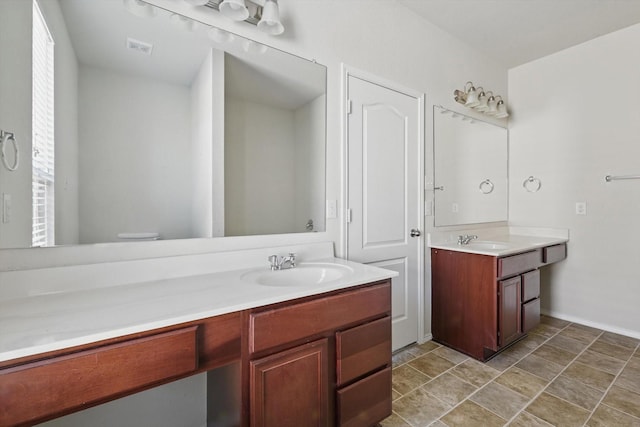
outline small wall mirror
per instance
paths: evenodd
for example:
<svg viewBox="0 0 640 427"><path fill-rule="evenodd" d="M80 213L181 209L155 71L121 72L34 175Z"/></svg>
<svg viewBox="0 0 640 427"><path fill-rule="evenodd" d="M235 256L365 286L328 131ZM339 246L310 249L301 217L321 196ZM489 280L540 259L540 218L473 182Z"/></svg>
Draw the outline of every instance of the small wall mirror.
<svg viewBox="0 0 640 427"><path fill-rule="evenodd" d="M434 105L434 180L435 226L448 226L506 221L508 212L508 130Z"/></svg>
<svg viewBox="0 0 640 427"><path fill-rule="evenodd" d="M0 166L0 192L11 202L11 217L0 222L0 248L8 248L113 242L135 237L169 239L324 231L326 86L326 67L139 1L105 0L37 0L37 7L29 0L1 0L0 52L7 60L0 65L0 128L15 133L20 151L20 167L13 173ZM32 87L39 87L48 75L53 79L52 112L47 130L53 137L55 157L42 176L51 181L41 212L33 196L36 190L31 154L42 155L33 140L41 131L32 116ZM50 37L53 65L41 79L33 74L32 22L40 13L47 25L41 36L45 46ZM49 235L34 243L34 219L41 213Z"/></svg>

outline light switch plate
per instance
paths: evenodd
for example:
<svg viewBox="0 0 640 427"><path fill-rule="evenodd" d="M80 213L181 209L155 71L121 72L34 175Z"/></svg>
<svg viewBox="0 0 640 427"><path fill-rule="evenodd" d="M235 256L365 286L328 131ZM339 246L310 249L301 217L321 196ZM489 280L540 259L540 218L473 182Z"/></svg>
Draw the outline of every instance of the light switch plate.
<svg viewBox="0 0 640 427"><path fill-rule="evenodd" d="M333 219L337 218L337 200L327 200L326 203L326 215L327 219Z"/></svg>
<svg viewBox="0 0 640 427"><path fill-rule="evenodd" d="M576 215L587 215L587 206L586 202L576 202L575 207L575 211Z"/></svg>

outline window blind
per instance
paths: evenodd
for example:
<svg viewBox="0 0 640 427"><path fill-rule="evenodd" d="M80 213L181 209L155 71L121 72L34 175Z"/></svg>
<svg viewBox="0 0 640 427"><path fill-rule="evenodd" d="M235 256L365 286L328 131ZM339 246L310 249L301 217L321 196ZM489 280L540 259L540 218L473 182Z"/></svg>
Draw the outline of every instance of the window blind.
<svg viewBox="0 0 640 427"><path fill-rule="evenodd" d="M32 217L32 246L49 246L55 244L54 236L55 232L54 224L55 218L54 178L55 174L54 165L54 43L43 16L35 0L33 6L32 65L32 204L33 208Z"/></svg>

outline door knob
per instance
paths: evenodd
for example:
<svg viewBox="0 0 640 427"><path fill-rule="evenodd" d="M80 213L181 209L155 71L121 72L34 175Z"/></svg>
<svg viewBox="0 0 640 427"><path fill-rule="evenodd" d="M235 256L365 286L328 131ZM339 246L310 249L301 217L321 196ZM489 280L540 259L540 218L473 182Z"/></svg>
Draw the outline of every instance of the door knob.
<svg viewBox="0 0 640 427"><path fill-rule="evenodd" d="M421 236L421 234L420 230L416 229L411 229L410 234L411 237L417 237Z"/></svg>

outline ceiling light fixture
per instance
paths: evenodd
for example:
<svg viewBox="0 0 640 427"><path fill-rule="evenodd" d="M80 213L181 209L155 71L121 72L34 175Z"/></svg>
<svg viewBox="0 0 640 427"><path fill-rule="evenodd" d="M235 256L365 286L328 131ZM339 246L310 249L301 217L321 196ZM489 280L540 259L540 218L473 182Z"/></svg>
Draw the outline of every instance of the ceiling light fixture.
<svg viewBox="0 0 640 427"><path fill-rule="evenodd" d="M259 30L267 34L274 35L278 35L284 33L284 27L280 20L278 0L210 0L206 1L202 0L183 0L193 5L200 6L204 6L218 11L225 16L236 21L243 21L257 26Z"/></svg>
<svg viewBox="0 0 640 427"><path fill-rule="evenodd" d="M482 87L475 88L472 82L469 81L464 85L463 90L454 90L454 100L459 103L483 113L498 118L505 118L509 116L505 102L500 95L493 95L493 92L489 91L485 92Z"/></svg>

